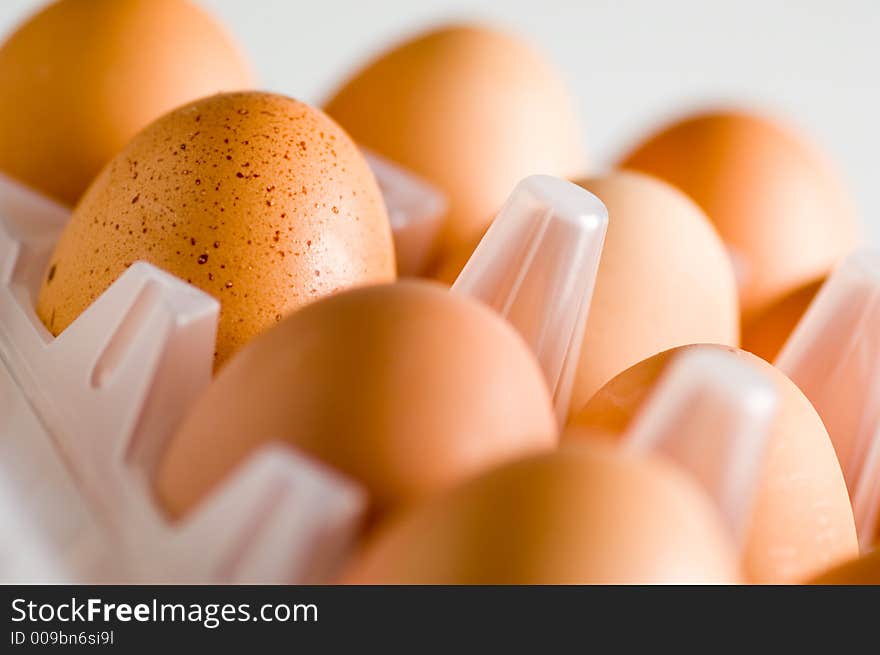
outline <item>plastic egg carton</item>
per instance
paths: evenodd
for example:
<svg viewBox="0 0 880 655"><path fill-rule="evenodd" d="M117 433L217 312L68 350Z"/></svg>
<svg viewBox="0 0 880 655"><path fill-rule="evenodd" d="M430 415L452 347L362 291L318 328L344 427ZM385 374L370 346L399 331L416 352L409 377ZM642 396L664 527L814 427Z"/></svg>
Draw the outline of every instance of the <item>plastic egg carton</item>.
<svg viewBox="0 0 880 655"><path fill-rule="evenodd" d="M212 297L147 263L136 262L64 332L54 339L36 315L34 303L48 259L69 211L0 176L0 527L0 582L249 583L303 583L329 581L357 537L367 498L358 486L293 449L284 439L255 452L183 521L169 522L154 502L150 484L165 443L210 379L219 304ZM571 389L608 220L603 203L583 189L557 178L534 176L523 180L514 190L450 291L484 301L515 327L536 356L550 388L560 425L568 414ZM877 408L880 254L856 253L830 277L780 355L777 365L798 383L826 421L850 489L863 548L871 546L880 504L880 413ZM693 475L716 504L733 535L742 543L770 425L778 403L772 383L739 361L708 351L680 355L632 422L623 443L627 449L661 453ZM414 272L424 267L441 224L444 199L424 182L369 154L389 209L396 246Z"/></svg>

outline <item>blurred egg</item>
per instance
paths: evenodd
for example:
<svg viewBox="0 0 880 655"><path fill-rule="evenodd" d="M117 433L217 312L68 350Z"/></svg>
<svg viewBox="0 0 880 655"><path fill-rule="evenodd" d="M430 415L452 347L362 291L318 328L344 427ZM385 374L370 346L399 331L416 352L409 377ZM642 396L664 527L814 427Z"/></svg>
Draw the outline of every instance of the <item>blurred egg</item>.
<svg viewBox="0 0 880 655"><path fill-rule="evenodd" d="M809 584L826 585L880 585L880 551L875 550L867 554L840 564L822 573L809 581Z"/></svg>
<svg viewBox="0 0 880 655"><path fill-rule="evenodd" d="M357 141L422 176L448 195L449 215L439 239L439 256L481 234L518 180L535 173L568 176L584 174L581 136L569 96L551 66L527 44L506 34L480 27L458 26L430 31L385 53L352 77L326 104L326 109Z"/></svg>
<svg viewBox="0 0 880 655"><path fill-rule="evenodd" d="M824 277L796 289L754 316L742 325L742 348L772 363L804 314L826 278Z"/></svg>
<svg viewBox="0 0 880 655"><path fill-rule="evenodd" d="M184 513L259 445L282 439L330 465L365 486L377 511L426 495L507 458L556 445L556 424L550 396L537 361L512 327L480 302L451 293L433 283L410 281L346 291L307 306L250 343L221 371L171 442L159 470L156 485L160 501L173 516Z"/></svg>
<svg viewBox="0 0 880 655"><path fill-rule="evenodd" d="M250 72L238 49L223 29L206 13L188 0L59 0L24 23L0 48L0 144L0 170L64 203L73 205L102 167L144 126L165 112L194 99L217 92L248 88L253 84Z"/></svg>
<svg viewBox="0 0 880 655"><path fill-rule="evenodd" d="M344 578L344 582L374 584L622 584L735 583L739 576L734 549L710 501L692 481L662 460L624 454L621 450L595 442L525 458L494 469L399 516L379 528Z"/></svg>
<svg viewBox="0 0 880 655"><path fill-rule="evenodd" d="M367 163L346 134L322 112L290 98L267 93L249 92L211 96L173 111L145 128L105 167L76 208L53 253L38 297L37 314L53 334L59 334L136 260L147 261L210 293L222 302L215 359L218 366L248 340L307 302L350 286L390 281L395 277L393 243L382 197Z"/></svg>
<svg viewBox="0 0 880 655"><path fill-rule="evenodd" d="M721 112L691 116L653 135L622 159L621 166L651 173L681 188L703 208L732 252L740 270L740 296L743 316L746 320L798 288L828 273L837 261L856 245L858 229L850 199L825 158L798 135L761 117L743 113Z"/></svg>
<svg viewBox="0 0 880 655"><path fill-rule="evenodd" d="M829 437L818 415L804 395L787 377L762 359L743 351L716 345L693 345L686 348L709 348L726 350L754 366L776 384L780 403L769 440L743 556L744 573L750 581L760 583L786 583L800 581L858 552L853 516L845 483ZM573 417L571 425L581 430L566 433L564 441L581 441L586 429L621 437L671 359L684 349L679 348L659 354L625 371L604 386L583 409Z"/></svg>

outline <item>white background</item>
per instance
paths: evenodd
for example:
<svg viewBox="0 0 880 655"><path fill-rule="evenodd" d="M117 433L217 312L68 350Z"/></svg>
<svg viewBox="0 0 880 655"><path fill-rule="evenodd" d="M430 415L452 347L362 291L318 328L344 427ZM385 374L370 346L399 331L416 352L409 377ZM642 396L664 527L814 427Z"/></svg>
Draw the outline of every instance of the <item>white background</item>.
<svg viewBox="0 0 880 655"><path fill-rule="evenodd" d="M693 106L729 104L761 109L782 117L814 138L839 165L854 194L874 243L880 243L880 4L875 0L800 1L738 0L723 3L695 0L566 1L548 0L200 0L222 18L249 53L264 87L317 103L356 65L380 48L414 30L439 21L474 19L500 24L528 38L543 50L568 79L585 127L585 144L592 162L605 166L648 128ZM43 0L0 0L0 35L12 29L18 21L44 4Z"/></svg>

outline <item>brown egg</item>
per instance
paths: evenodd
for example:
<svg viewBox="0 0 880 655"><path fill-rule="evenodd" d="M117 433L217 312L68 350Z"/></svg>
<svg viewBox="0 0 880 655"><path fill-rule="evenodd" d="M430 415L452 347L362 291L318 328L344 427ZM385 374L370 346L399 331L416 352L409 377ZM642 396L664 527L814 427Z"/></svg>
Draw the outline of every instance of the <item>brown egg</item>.
<svg viewBox="0 0 880 655"><path fill-rule="evenodd" d="M580 408L608 380L633 364L668 348L689 343L709 341L733 345L738 343L738 314L734 274L718 237L700 210L679 191L660 181L636 173L617 172L604 177L582 181L581 185L599 197L609 210L609 223L572 395L572 409Z"/></svg>
<svg viewBox="0 0 880 655"><path fill-rule="evenodd" d="M38 299L37 313L53 334L59 334L134 261L146 260L195 285L219 299L222 305L217 342L217 365L224 361L239 347L290 312L315 299L347 287L394 280L395 268L390 227L380 192L366 162L346 134L323 113L293 99L265 93L247 92L208 97L169 113L140 133L100 174L77 207L53 253Z"/></svg>
<svg viewBox="0 0 880 655"><path fill-rule="evenodd" d="M875 550L867 554L840 564L824 572L810 580L807 584L828 585L880 585L880 551Z"/></svg>
<svg viewBox="0 0 880 655"><path fill-rule="evenodd" d="M68 205L75 203L101 168L143 127L166 111L207 94L251 87L253 78L237 47L214 20L189 0L62 0L52 4L21 26L0 49L0 144L0 170Z"/></svg>
<svg viewBox="0 0 880 655"><path fill-rule="evenodd" d="M787 377L760 358L740 350L714 345L695 345L686 347L724 349L754 366L776 383L780 404L769 440L743 556L743 566L747 578L757 583L782 583L797 582L857 553L854 521L844 480L829 437L818 415L805 397ZM571 425L582 431L566 432L565 441L583 439L584 430L600 431L621 438L671 358L684 350L680 348L665 352L640 363L619 375L602 388L586 406L573 417Z"/></svg>
<svg viewBox="0 0 880 655"><path fill-rule="evenodd" d="M622 159L622 166L657 175L682 189L704 209L741 266L740 295L743 314L746 320L787 294L829 272L835 263L856 245L858 229L850 199L825 159L799 136L765 119L745 113L719 112L694 115L654 134Z"/></svg>
<svg viewBox="0 0 880 655"><path fill-rule="evenodd" d="M742 348L772 363L802 317L826 278L824 277L807 284L791 292L756 315L742 325Z"/></svg>
<svg viewBox="0 0 880 655"><path fill-rule="evenodd" d="M410 281L346 291L308 306L249 344L225 367L192 411L163 458L156 484L161 503L172 515L182 515L255 448L273 440L285 440L364 484L377 510L424 496L504 459L534 450L551 448L556 442L556 426L550 395L536 360L514 329L484 305L427 282Z"/></svg>
<svg viewBox="0 0 880 655"><path fill-rule="evenodd" d="M404 514L378 530L345 577L345 582L375 584L612 584L735 583L739 578L735 552L717 513L701 490L682 473L658 459L627 455L612 446L586 442L583 446L564 448L552 453L536 455L496 468Z"/></svg>
<svg viewBox="0 0 880 655"><path fill-rule="evenodd" d="M479 27L456 26L424 33L384 54L355 75L326 105L326 111L351 133L355 140L424 177L446 193L450 206L447 223L439 241L439 254L470 240L484 229L519 180L535 172L567 177L584 173L581 137L569 97L550 65L526 44L506 34Z"/></svg>

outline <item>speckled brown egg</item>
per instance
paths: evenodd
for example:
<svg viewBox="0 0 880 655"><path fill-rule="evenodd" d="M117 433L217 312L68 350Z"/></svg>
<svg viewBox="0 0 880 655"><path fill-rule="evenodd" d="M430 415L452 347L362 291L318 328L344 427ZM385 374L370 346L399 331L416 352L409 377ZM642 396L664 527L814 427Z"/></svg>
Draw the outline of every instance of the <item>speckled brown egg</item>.
<svg viewBox="0 0 880 655"><path fill-rule="evenodd" d="M102 171L76 208L51 257L38 298L37 313L52 333L58 335L135 261L145 260L208 292L221 302L215 362L221 364L240 346L290 312L315 299L347 287L393 280L395 267L390 226L380 192L367 164L347 134L322 112L296 100L267 93L247 92L219 95L199 100L165 115L136 136Z"/></svg>
<svg viewBox="0 0 880 655"><path fill-rule="evenodd" d="M68 205L74 205L103 166L143 127L167 111L208 94L250 88L254 85L250 69L233 40L213 18L190 0L62 0L50 4L15 31L0 50L0 170Z"/></svg>

